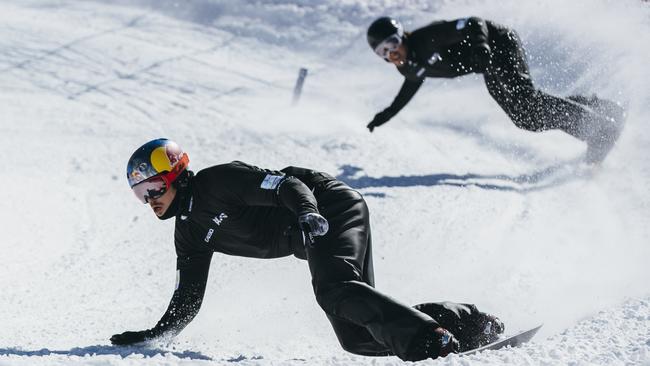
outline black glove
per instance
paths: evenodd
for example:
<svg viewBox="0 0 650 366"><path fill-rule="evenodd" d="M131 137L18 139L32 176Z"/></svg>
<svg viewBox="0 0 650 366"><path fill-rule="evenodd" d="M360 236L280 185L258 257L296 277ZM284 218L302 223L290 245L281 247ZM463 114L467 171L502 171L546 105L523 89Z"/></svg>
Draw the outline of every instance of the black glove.
<svg viewBox="0 0 650 366"><path fill-rule="evenodd" d="M329 229L329 225L328 221L324 217L317 213L308 213L301 215L298 219L301 229L306 236L305 240L310 246L314 246L314 236L323 236L327 233Z"/></svg>
<svg viewBox="0 0 650 366"><path fill-rule="evenodd" d="M379 126L389 121L392 116L388 113L385 111L383 111L377 114L376 114L372 121L367 125L367 129L368 128L370 132L373 132L374 128Z"/></svg>
<svg viewBox="0 0 650 366"><path fill-rule="evenodd" d="M110 340L113 345L128 345L143 342L147 340L154 338L150 330L145 330L143 331L127 331L120 334L113 335Z"/></svg>

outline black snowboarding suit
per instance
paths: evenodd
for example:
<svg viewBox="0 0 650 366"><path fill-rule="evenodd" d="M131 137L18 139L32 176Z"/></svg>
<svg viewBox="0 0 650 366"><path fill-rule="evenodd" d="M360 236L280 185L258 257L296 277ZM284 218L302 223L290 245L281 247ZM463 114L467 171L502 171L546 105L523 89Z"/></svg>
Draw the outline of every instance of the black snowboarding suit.
<svg viewBox="0 0 650 366"><path fill-rule="evenodd" d="M375 290L374 285L368 207L360 194L327 174L300 168L290 167L280 171L265 170L239 162L205 168L179 188L166 216L176 216L175 243L177 255L178 282L169 307L155 327L147 331L148 338L179 333L198 313L205 290L212 252L256 258L273 258L292 255L308 261L317 302L326 313L344 349L353 353L365 355L395 355L405 360L418 360L437 355L436 350L427 350L422 344L436 327L444 326L461 342L461 349L471 347L473 336L481 331L478 324L479 311L473 306L450 303L433 303L408 307ZM329 221L330 228L325 236L317 237L313 246L304 245L302 232L297 229L297 216L307 213L319 213Z"/></svg>
<svg viewBox="0 0 650 366"><path fill-rule="evenodd" d="M398 71L405 76L405 80L397 96L389 107L377 114L369 127L380 126L399 112L412 98L427 77L452 78L472 73L482 73L489 93L507 114L517 127L530 131L542 131L552 129L559 129L590 144L593 149L606 151L594 151L593 154L606 154L611 147L605 139L616 138L619 131L614 119L621 123L623 110L611 102L592 97L573 96L565 99L542 92L533 85L521 40L514 30L477 17L471 17L452 21L438 21L405 35L404 41L408 50L407 59L403 66L397 67Z"/></svg>

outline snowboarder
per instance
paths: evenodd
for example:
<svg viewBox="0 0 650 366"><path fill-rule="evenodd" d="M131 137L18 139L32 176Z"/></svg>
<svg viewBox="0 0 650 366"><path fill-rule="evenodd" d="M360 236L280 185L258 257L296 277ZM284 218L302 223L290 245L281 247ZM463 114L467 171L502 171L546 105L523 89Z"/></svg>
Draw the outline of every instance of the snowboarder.
<svg viewBox="0 0 650 366"><path fill-rule="evenodd" d="M532 82L522 43L515 31L490 21L475 17L464 18L451 21L437 21L412 32L406 32L397 20L383 16L372 23L367 32L367 41L376 54L395 66L405 79L396 97L390 106L377 114L367 126L371 132L394 117L413 97L427 77L452 78L472 73L482 73L489 93L518 127L530 131L540 131L559 129L587 143L587 161L594 162L602 160L612 147L621 131L625 113L622 107L613 102L594 97L573 96L562 98L545 93L535 88Z"/></svg>
<svg viewBox="0 0 650 366"><path fill-rule="evenodd" d="M419 360L444 356L450 353L472 349L496 340L504 329L503 323L496 317L478 311L474 305L451 303L427 303L409 307L377 291L374 286L369 213L365 202L360 194L328 174L302 168L289 167L279 171L262 169L237 161L203 169L195 175L188 168L189 158L176 143L166 139L155 139L135 150L127 165L127 179L134 193L144 203L148 203L159 219L175 218L175 247L177 255L177 284L167 311L153 328L141 331L129 331L111 336L110 341L116 345L126 345L178 334L198 313L204 295L211 258L214 252L256 258L274 258L292 255L308 261L317 302L325 312L343 348L352 353L371 356L395 355L404 360Z"/></svg>

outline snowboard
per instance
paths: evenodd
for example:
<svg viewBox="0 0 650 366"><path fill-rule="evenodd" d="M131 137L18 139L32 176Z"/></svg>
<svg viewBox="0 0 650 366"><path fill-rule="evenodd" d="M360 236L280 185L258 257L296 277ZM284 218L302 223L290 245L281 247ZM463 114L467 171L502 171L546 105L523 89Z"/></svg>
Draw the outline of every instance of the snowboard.
<svg viewBox="0 0 650 366"><path fill-rule="evenodd" d="M522 331L518 333L498 340L494 342L478 348L460 353L459 355L463 356L470 355L487 350L495 350L507 347L516 347L531 340L533 337L544 324L541 324L529 330Z"/></svg>

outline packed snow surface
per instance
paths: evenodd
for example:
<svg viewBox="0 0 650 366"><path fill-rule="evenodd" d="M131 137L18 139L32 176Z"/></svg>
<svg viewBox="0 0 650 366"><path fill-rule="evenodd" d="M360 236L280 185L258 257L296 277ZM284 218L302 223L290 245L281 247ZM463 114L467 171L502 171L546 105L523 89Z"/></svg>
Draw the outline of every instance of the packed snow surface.
<svg viewBox="0 0 650 366"><path fill-rule="evenodd" d="M650 180L648 115L650 111L650 3L636 0L517 1L331 0L314 1L150 0L73 1L69 0L17 0L0 2L0 141L2 145L0 220L2 224L0 286L0 365L402 365L397 357L369 358L343 352L313 297L306 263L293 258L258 260L215 255L203 308L195 320L175 339L139 347L112 347L108 339L112 334L152 327L166 309L176 281L172 221L161 222L131 194L124 175L126 162L133 150L150 139L166 136L178 142L190 155L193 170L235 160L275 169L295 164L333 173L363 193L371 209L377 288L407 303L447 300L472 303L503 318L510 332L543 322L545 326L525 347L424 361L420 364L461 365L650 364ZM594 94L628 104L629 118L619 142L602 166L594 169L581 164L585 145L559 131L532 133L517 129L488 94L478 74L451 80L428 80L410 104L390 122L370 134L364 126L394 98L403 78L367 48L364 30L375 17L389 14L399 18L409 30L435 20L478 15L516 28L527 47L533 78L540 88L559 95ZM291 107L293 86L301 66L309 70L300 103Z"/></svg>

